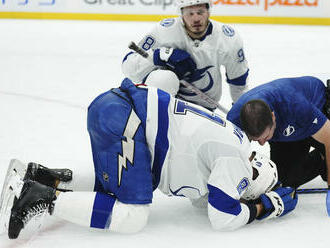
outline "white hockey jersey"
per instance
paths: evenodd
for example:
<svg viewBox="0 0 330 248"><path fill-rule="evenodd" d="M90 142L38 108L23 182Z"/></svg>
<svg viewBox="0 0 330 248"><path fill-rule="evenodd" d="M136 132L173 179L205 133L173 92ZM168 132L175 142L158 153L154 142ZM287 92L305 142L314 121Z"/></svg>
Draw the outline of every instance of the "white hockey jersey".
<svg viewBox="0 0 330 248"><path fill-rule="evenodd" d="M232 230L244 225L249 221L250 212L247 206L238 202L252 178L252 167L249 161L250 152L250 143L244 133L234 125L223 118L199 106L170 97L165 93L154 88L150 87L148 91L148 99L146 129L146 137L154 165L154 160L163 161L158 187L165 195L184 196L195 202L202 200L208 201L208 209L210 220L214 228L218 230ZM156 151L160 146L162 147L161 152Z"/></svg>
<svg viewBox="0 0 330 248"><path fill-rule="evenodd" d="M149 211L149 205L152 201L153 195L152 190L157 188L166 195L181 196L189 198L194 204L202 202L208 209L208 215L211 223L216 230L231 230L236 229L246 224L254 218L254 209L250 212L249 206L239 201L252 180L252 166L249 161L250 152L250 144L245 134L238 128L224 118L197 105L177 99L156 88L150 87L146 90L136 87L130 80L124 79L120 88L113 89L98 96L91 104L89 108L88 126L94 150L93 154L97 159L94 167L96 174L88 173L89 181L102 183L101 193L94 184L94 192L80 192L73 188L73 192L61 193L57 199L53 215L81 225L107 229L123 233L140 231L147 222ZM86 185L86 180L82 175L89 171L83 167L79 167L74 171L73 185ZM76 202L79 208L72 209L72 202ZM124 156L126 163L121 163ZM111 194L103 194L104 190Z"/></svg>
<svg viewBox="0 0 330 248"><path fill-rule="evenodd" d="M220 100L222 93L222 77L220 67L225 66L227 81L229 84L232 98L235 103L238 98L247 88L248 65L244 53L242 40L238 33L230 26L210 20L207 32L203 38L199 40L192 40L186 33L182 19L179 17L171 19L165 19L158 24L139 42L139 46L150 53L156 48L165 47L169 47L178 48L186 51L191 55L197 66L198 76L190 80L193 85L200 89L216 101ZM123 73L134 82L141 82L149 73L157 68L152 62L133 52L127 54L123 61L122 66ZM208 108L215 108L207 102L185 88L181 87L178 96L188 101L193 102Z"/></svg>

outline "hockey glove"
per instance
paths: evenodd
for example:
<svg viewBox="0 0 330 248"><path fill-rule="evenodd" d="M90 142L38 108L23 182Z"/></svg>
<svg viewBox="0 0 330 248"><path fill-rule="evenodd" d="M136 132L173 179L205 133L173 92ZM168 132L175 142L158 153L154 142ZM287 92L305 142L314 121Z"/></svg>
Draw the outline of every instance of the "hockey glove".
<svg viewBox="0 0 330 248"><path fill-rule="evenodd" d="M260 197L261 203L263 204L264 208L264 213L256 219L262 220L260 219L268 219L282 216L290 212L296 207L298 199L298 197L294 189L290 187L280 187L268 193L262 194Z"/></svg>
<svg viewBox="0 0 330 248"><path fill-rule="evenodd" d="M173 71L177 76L180 80L185 76L189 74L193 73L196 68L196 64L191 57L189 53L183 50L179 49L175 49L171 48L162 47L160 48L155 50L153 56L153 61L155 65L159 66L163 66L167 67Z"/></svg>

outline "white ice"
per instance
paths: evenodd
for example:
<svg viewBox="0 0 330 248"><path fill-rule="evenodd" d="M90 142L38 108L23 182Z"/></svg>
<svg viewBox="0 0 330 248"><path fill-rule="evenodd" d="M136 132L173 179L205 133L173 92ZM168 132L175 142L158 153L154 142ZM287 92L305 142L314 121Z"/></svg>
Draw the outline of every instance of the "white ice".
<svg viewBox="0 0 330 248"><path fill-rule="evenodd" d="M123 77L121 70L121 60L128 51L127 46L130 40L138 41L155 23L131 22L43 21L39 20L0 20L0 186L2 185L7 166L11 158L17 158L24 162L35 161L50 167L62 167L93 166L88 135L86 129L86 109L92 99L102 92L119 85ZM148 224L144 230L134 235L123 235L80 227L64 221L49 217L36 235L26 235L16 240L9 240L6 234L0 235L0 247L71 247L146 247L246 247L274 247L278 248L291 247L329 247L330 218L327 214L325 206L325 194L300 195L296 210L290 214L281 218L263 222L256 221L234 232L217 232L212 230L205 211L197 210L184 198L166 197L156 190ZM330 26L245 25L235 25L244 39L246 55L248 59L252 84L257 85L277 78L307 75L318 76L323 79L330 76ZM318 177L305 187L325 187L324 183ZM230 107L230 99L226 88L221 103ZM261 148L254 144L257 148L267 153L267 147Z"/></svg>

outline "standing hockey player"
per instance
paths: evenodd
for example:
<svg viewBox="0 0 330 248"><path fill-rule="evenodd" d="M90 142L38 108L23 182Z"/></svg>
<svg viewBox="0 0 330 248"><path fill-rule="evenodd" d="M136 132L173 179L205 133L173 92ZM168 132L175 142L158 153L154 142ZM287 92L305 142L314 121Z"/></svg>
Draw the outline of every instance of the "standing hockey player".
<svg viewBox="0 0 330 248"><path fill-rule="evenodd" d="M88 111L88 127L93 155L95 175L90 175L91 180L95 180L94 188L89 192L68 192L61 193L54 188L38 183L34 178L26 177L21 191L11 210L8 232L10 238L17 238L21 230L33 216L43 210L68 221L88 227L100 228L123 233L137 232L146 225L153 196L153 191L157 188L167 195L184 196L190 199L194 204L208 206L208 216L213 227L218 230L233 230L252 222L255 218L264 219L282 216L294 209L297 203L297 198L292 188L279 187L271 191L277 180L276 166L269 160L257 155L251 155L249 140L241 130L221 117L201 107L172 97L167 93L153 87L147 88L138 88L129 79L125 79L119 87L99 95L90 105ZM264 184L261 178L264 168L268 168L270 176ZM13 186L5 186L8 192L13 191ZM239 201L242 197L248 200L259 198L254 201ZM85 179L79 184L87 184ZM80 173L79 169L72 174ZM254 182L259 179L261 183Z"/></svg>
<svg viewBox="0 0 330 248"><path fill-rule="evenodd" d="M288 78L282 78L259 86L242 95L229 112L226 118L243 129L251 140L258 141L260 145L264 145L268 140L270 145L270 157L276 164L278 168L279 179L285 186L297 187L311 180L319 175L330 185L330 123L328 119L330 116L330 105L329 88L327 89L322 81L314 77L308 77ZM329 200L328 211L330 216L330 200ZM310 151L311 146L314 150Z"/></svg>
<svg viewBox="0 0 330 248"><path fill-rule="evenodd" d="M177 0L177 4L181 15L177 18L163 20L158 24L139 42L139 46L148 53L152 60L148 60L134 52L128 53L123 60L122 67L123 73L134 82L139 83L143 82L147 75L155 69L164 68L171 70L176 74L179 80L183 79L196 87L209 96L217 102L220 100L222 93L222 78L220 67L223 66L226 71L226 80L229 84L232 99L234 103L241 94L247 90L248 66L244 53L242 40L238 33L230 26L209 19L210 15L211 4L211 0ZM181 85L178 93L178 97L205 107L209 109L215 109L214 105L202 99L197 95Z"/></svg>

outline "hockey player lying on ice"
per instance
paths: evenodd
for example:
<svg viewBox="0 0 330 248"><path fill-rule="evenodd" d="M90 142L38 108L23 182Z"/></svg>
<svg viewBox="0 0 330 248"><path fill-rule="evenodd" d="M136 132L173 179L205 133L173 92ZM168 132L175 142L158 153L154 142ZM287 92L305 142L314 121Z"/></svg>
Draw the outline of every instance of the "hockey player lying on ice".
<svg viewBox="0 0 330 248"><path fill-rule="evenodd" d="M233 230L250 223L256 219L268 219L282 216L293 210L297 203L297 196L291 187L281 187L271 190L277 182L276 165L266 158L252 153L249 140L240 129L224 118L196 105L175 98L162 90L152 87L137 87L128 79L124 79L120 87L107 91L96 98L88 108L88 126L93 156L95 174L89 175L89 181L94 185L85 191L75 191L79 185L88 185L88 180L77 181L82 171L74 170L72 181L70 170L51 170L32 163L27 171L24 165L14 160L11 164L4 185L1 201L1 213L10 238L15 239L33 216L45 211L53 216L87 227L99 228L124 233L131 233L139 231L146 225L153 196L153 191L157 188L166 195L183 196L189 198L192 203L208 209L208 216L213 228L217 230ZM19 197L14 201L8 199L15 194ZM74 190L68 192L58 191L66 185L65 190Z"/></svg>

